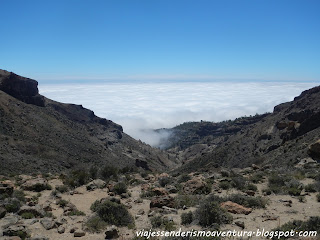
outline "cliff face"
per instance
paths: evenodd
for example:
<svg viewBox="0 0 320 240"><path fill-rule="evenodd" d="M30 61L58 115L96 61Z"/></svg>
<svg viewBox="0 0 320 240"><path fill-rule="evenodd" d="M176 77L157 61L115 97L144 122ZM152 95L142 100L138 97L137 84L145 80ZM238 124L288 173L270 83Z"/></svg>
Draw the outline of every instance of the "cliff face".
<svg viewBox="0 0 320 240"><path fill-rule="evenodd" d="M59 172L70 169L109 165L121 168L128 166L133 167L144 167L150 169L164 170L175 165L174 159L161 151L135 140L123 132L121 126L109 120L98 117L90 110L86 109L79 105L59 103L46 98L39 94L36 81L1 70L0 77L0 174L9 173Z"/></svg>
<svg viewBox="0 0 320 240"><path fill-rule="evenodd" d="M0 70L0 90L24 102L28 104L31 104L39 106L44 106L44 97L40 95L39 94L37 86L38 86L38 82L34 80L28 78L22 77L11 72L6 71L4 70Z"/></svg>

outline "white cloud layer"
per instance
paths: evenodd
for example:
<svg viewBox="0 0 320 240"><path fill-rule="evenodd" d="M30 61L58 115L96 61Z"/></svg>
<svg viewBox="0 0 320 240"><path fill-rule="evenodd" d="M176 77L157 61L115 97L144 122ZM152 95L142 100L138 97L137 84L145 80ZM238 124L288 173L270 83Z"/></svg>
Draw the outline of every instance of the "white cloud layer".
<svg viewBox="0 0 320 240"><path fill-rule="evenodd" d="M78 84L41 84L39 87L41 94L54 100L66 103L82 104L85 107L94 111L96 115L109 119L123 126L125 132L135 138L155 146L159 143L160 138L168 137L165 133L157 134L149 129L169 128L188 121L198 121L202 120L213 121L218 121L230 119L246 115L253 115L257 113L271 112L274 106L280 103L290 101L304 90L314 87L316 83L295 83L284 82L280 83L262 82L258 83L254 82L196 82L154 83L112 83Z"/></svg>

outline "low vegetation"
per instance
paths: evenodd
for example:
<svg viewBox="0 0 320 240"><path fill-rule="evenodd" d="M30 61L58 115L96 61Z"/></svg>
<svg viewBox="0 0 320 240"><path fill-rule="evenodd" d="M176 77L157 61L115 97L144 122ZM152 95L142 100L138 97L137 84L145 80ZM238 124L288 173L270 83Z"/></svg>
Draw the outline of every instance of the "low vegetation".
<svg viewBox="0 0 320 240"><path fill-rule="evenodd" d="M97 201L92 204L91 209L92 211L96 212L98 217L102 220L108 224L119 226L129 226L129 227L134 225L134 220L124 205L108 200L105 200L101 202Z"/></svg>

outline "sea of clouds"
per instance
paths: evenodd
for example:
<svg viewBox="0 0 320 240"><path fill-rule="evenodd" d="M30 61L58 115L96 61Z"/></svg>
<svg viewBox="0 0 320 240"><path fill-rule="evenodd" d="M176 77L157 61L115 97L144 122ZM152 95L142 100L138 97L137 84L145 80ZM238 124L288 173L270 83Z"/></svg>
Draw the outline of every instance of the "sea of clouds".
<svg viewBox="0 0 320 240"><path fill-rule="evenodd" d="M170 128L187 121L196 121L205 120L214 122L240 117L245 115L249 116L258 113L272 112L274 106L280 103L290 101L304 90L308 89L317 85L316 83L307 82L303 83L291 82L282 82L278 83L270 82L165 82L161 83L139 82L130 83L126 82L106 82L104 83L40 84L39 89L41 94L54 100L66 103L81 104L85 107L94 111L97 116L109 119L123 126L125 132L134 138L139 139L153 146L158 146L160 139L168 137L170 133L165 131L157 133L152 129Z"/></svg>

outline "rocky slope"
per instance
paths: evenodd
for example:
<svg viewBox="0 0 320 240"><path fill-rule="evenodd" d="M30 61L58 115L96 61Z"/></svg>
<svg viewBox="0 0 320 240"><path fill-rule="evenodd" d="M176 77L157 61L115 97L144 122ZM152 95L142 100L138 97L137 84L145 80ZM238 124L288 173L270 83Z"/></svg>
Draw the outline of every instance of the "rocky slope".
<svg viewBox="0 0 320 240"><path fill-rule="evenodd" d="M185 163L178 171L183 170L189 171L200 170L208 170L219 166L232 167L246 167L252 164L271 164L276 167L291 165L292 166L303 160L310 157L315 160L319 160L319 146L320 124L320 87L316 87L309 90L305 91L291 102L284 103L275 107L273 113L266 114L249 117L243 117L232 121L228 121L217 123L203 122L186 123L169 130L173 132L169 141L171 145L167 151L177 153L181 160Z"/></svg>
<svg viewBox="0 0 320 240"><path fill-rule="evenodd" d="M0 159L1 165L0 174L8 173L12 174L19 173L56 172L83 167L111 165L121 168L128 166L150 169L164 170L175 165L173 159L168 154L135 140L123 132L122 127L108 120L95 116L93 112L79 105L59 103L46 98L38 93L37 82L0 69Z"/></svg>

